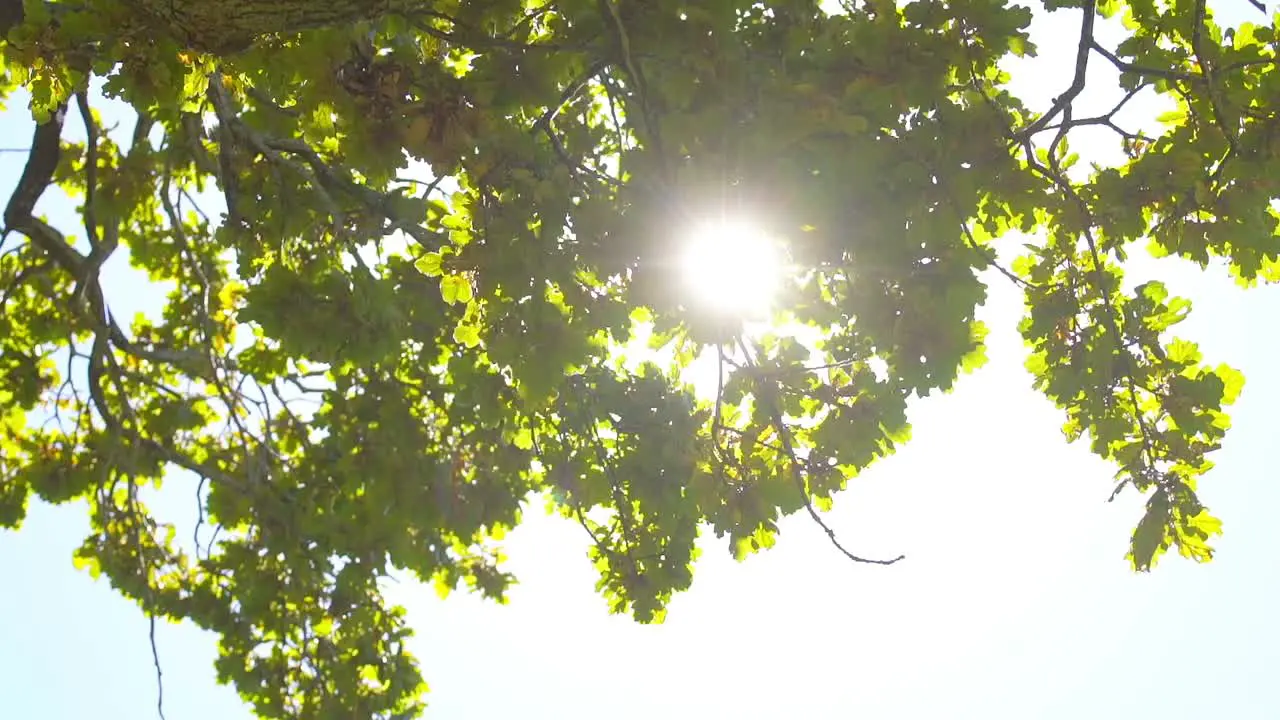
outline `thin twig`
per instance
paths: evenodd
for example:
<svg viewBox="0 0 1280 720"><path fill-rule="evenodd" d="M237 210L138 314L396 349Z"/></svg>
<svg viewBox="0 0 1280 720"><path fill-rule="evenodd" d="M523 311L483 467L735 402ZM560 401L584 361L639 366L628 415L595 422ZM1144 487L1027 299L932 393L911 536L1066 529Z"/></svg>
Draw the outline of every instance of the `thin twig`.
<svg viewBox="0 0 1280 720"><path fill-rule="evenodd" d="M148 611L149 633L149 639L156 679L157 687L157 702L156 709L160 720L165 720L164 705L164 692L163 673L159 656L155 633L156 627L156 617L154 611Z"/></svg>

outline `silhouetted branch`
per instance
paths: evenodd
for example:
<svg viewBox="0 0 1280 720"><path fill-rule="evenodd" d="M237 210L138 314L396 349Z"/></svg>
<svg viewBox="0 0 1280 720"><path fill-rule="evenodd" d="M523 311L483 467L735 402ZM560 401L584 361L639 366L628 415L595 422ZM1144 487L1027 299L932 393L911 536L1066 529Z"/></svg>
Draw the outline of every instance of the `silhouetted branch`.
<svg viewBox="0 0 1280 720"><path fill-rule="evenodd" d="M1086 0L1083 9L1083 16L1076 55L1076 64L1071 85L1055 99L1051 109L1016 135L1020 138L1030 138L1041 131L1060 113L1066 109L1083 90L1085 86L1089 52L1094 43L1093 34L1096 16L1096 0Z"/></svg>
<svg viewBox="0 0 1280 720"><path fill-rule="evenodd" d="M769 391L759 386L763 379L747 345L739 335L737 342L744 355L744 361L747 367L752 369L757 385L755 396L758 402L762 403L769 414L772 423L778 431L783 448L789 459L796 485L800 493L805 507L812 520L825 532L833 546L849 559L858 563L882 565L892 565L905 558L903 554L889 560L870 559L853 554L840 543L834 530L824 522L812 504L806 476L808 472L807 465L800 460L794 447L789 426L785 422L781 411Z"/></svg>

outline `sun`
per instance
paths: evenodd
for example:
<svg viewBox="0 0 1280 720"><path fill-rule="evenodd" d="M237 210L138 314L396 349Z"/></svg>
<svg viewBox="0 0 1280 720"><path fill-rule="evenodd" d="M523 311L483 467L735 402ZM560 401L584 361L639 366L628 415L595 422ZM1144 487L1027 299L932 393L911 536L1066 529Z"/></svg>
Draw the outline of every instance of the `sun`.
<svg viewBox="0 0 1280 720"><path fill-rule="evenodd" d="M699 300L719 312L751 319L760 319L769 313L779 284L784 272L784 257L780 245L755 225L744 221L714 221L696 227L689 235L681 260L684 280Z"/></svg>

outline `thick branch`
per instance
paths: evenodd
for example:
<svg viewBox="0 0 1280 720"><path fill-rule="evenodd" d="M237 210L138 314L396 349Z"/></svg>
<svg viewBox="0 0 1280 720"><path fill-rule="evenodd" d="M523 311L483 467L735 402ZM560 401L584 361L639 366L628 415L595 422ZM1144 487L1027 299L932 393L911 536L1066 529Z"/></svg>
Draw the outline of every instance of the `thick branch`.
<svg viewBox="0 0 1280 720"><path fill-rule="evenodd" d="M0 36L7 36L8 32L22 23L25 17L25 13L23 0L0 0Z"/></svg>
<svg viewBox="0 0 1280 720"><path fill-rule="evenodd" d="M258 37L275 34L286 34L325 27L351 24L376 19L388 13L408 11L420 7L423 3L412 0L329 0L323 3L312 0L139 0L138 5L141 10L174 37L197 49L218 53L232 53L248 48Z"/></svg>
<svg viewBox="0 0 1280 720"><path fill-rule="evenodd" d="M36 126L28 160L21 177L4 211L5 233L18 232L26 237L64 271L79 281L80 287L73 299L73 305L78 305L76 298L82 297L88 301L89 319L99 334L123 351L152 362L176 365L185 369L199 368L199 357L183 351L160 347L147 348L130 340L109 312L96 268L89 266L94 261L71 246L60 232L32 214L38 200L50 183L61 156L60 135L66 115L66 105L57 108L50 120ZM81 310L73 306L72 312Z"/></svg>
<svg viewBox="0 0 1280 720"><path fill-rule="evenodd" d="M247 49L260 37L371 21L390 13L421 11L423 3L418 0L328 0L324 2L313 0L137 0L127 4L144 26L155 30L195 49L220 54L230 54ZM0 0L0 38L25 20L22 0ZM49 6L50 12L57 15L67 11L65 6L56 3Z"/></svg>
<svg viewBox="0 0 1280 720"><path fill-rule="evenodd" d="M1094 29L1096 17L1096 0L1086 0L1083 7L1083 16L1077 49L1075 66L1072 83L1067 90L1055 99L1050 110L1026 128L1018 133L1017 138L1031 138L1042 130L1059 114L1067 110L1075 99L1085 87L1089 55L1094 43Z"/></svg>

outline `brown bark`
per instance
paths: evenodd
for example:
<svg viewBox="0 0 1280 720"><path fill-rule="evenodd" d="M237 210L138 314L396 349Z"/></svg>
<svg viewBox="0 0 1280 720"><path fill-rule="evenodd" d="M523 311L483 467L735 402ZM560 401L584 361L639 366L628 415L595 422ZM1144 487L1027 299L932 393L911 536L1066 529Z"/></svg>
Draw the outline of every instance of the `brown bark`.
<svg viewBox="0 0 1280 720"><path fill-rule="evenodd" d="M426 3L413 0L137 0L140 10L173 37L195 49L217 53L230 53L247 48L260 36L294 32L371 20L390 12L423 7Z"/></svg>
<svg viewBox="0 0 1280 720"><path fill-rule="evenodd" d="M23 5L23 0L0 0L0 37L6 36L11 29L21 24L24 18L25 13Z"/></svg>
<svg viewBox="0 0 1280 720"><path fill-rule="evenodd" d="M409 12L430 7L424 0L134 0L134 6L146 25L194 49L219 54L227 54L246 49L263 35L282 34L371 20L391 12ZM24 20L23 0L0 0L0 38Z"/></svg>

